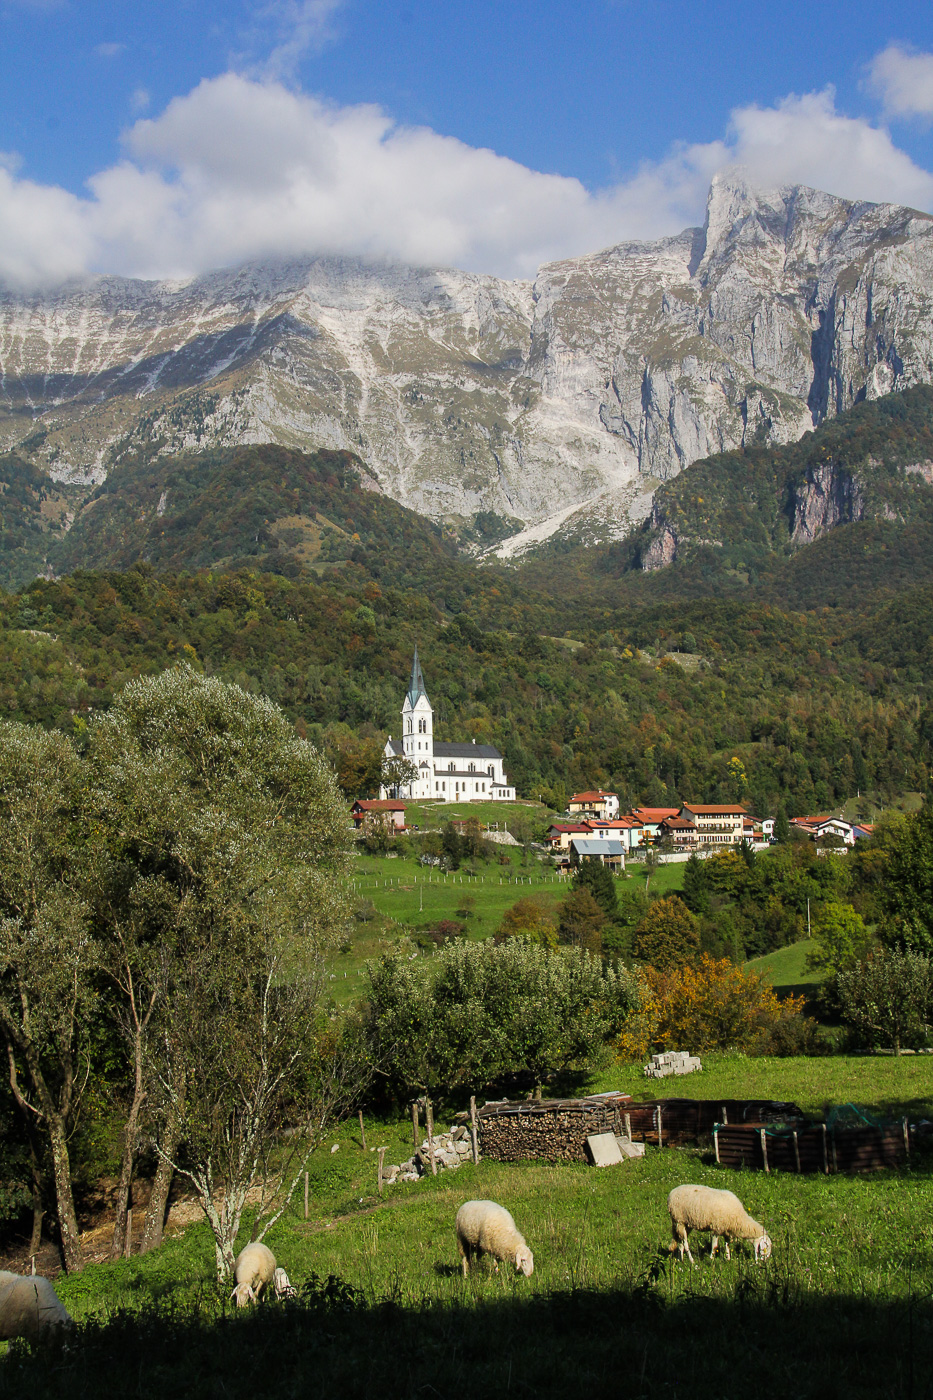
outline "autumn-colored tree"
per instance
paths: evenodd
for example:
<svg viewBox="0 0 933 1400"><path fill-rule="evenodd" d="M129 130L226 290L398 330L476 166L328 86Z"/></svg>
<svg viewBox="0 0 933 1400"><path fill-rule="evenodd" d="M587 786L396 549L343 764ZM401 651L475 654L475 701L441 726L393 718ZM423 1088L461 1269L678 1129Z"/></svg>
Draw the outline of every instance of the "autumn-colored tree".
<svg viewBox="0 0 933 1400"><path fill-rule="evenodd" d="M653 967L643 968L639 1012L627 1022L617 1048L621 1059L638 1059L653 1050L688 1049L695 1051L730 1049L762 1053L791 1053L812 1042L816 1024L803 1016L804 997L779 1000L772 987L759 976L745 971L727 958L715 959L704 953L696 962L663 970Z"/></svg>
<svg viewBox="0 0 933 1400"><path fill-rule="evenodd" d="M552 948L556 946L558 940L556 924L545 906L535 897L525 897L517 901L504 915L496 935L497 942L513 937L518 937Z"/></svg>
<svg viewBox="0 0 933 1400"><path fill-rule="evenodd" d="M696 957L700 944L700 923L676 894L651 903L645 916L635 930L632 953L639 961L660 969L666 969L683 964Z"/></svg>

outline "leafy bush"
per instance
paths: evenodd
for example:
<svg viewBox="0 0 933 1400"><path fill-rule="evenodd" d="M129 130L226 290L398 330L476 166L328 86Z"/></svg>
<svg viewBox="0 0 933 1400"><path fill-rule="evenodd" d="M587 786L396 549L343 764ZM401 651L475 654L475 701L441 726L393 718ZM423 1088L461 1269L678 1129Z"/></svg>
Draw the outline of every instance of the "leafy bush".
<svg viewBox="0 0 933 1400"><path fill-rule="evenodd" d="M881 948L869 955L863 963L839 972L835 980L835 990L842 1017L862 1040L870 1044L890 1043L898 1054L903 1045L922 1041L927 1024L933 1016L933 959L909 950Z"/></svg>
<svg viewBox="0 0 933 1400"><path fill-rule="evenodd" d="M399 1099L421 1090L442 1095L483 1088L518 1075L536 1089L564 1072L584 1072L596 1067L640 1000L636 979L623 969L604 969L600 959L573 947L552 952L519 938L510 938L500 944L459 942L446 945L431 959L409 959L397 952L370 963L369 1032L372 1055L390 1090Z"/></svg>
<svg viewBox="0 0 933 1400"><path fill-rule="evenodd" d="M703 953L697 962L667 969L643 968L639 1009L626 1026L617 1046L620 1058L627 1060L643 1058L651 1051L733 1049L759 1054L797 1054L809 1052L816 1044L816 1023L803 1016L804 997L789 997L781 1001L759 975L746 972L727 958L715 959Z"/></svg>

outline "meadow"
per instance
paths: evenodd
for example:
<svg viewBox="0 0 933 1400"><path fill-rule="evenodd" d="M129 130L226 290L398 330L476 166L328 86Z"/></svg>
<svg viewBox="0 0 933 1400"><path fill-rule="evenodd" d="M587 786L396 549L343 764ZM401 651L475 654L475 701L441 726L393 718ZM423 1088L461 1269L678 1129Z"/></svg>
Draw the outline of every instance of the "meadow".
<svg viewBox="0 0 933 1400"><path fill-rule="evenodd" d="M933 1155L916 1152L905 1169L854 1177L736 1172L716 1167L708 1147L648 1149L646 1157L603 1172L580 1164L503 1164L487 1161L376 1193L376 1147L387 1146L387 1162L400 1160L411 1151L411 1122L402 1115L366 1119L367 1151L354 1120L333 1134L311 1160L308 1219L300 1195L268 1240L296 1283L309 1279L302 1304L261 1306L248 1316L234 1315L213 1279L213 1246L206 1226L191 1226L152 1255L96 1266L59 1281L61 1296L86 1328L67 1355L13 1355L0 1371L0 1394L9 1385L36 1395L91 1396L105 1379L108 1394L153 1397L181 1387L209 1396L248 1395L256 1384L289 1395L446 1395L463 1389L558 1397L592 1384L635 1396L876 1396L929 1396L933 1379ZM591 1086L623 1089L637 1095L793 1097L809 1113L853 1098L880 1115L933 1117L933 1059L919 1056L769 1060L711 1054L702 1073L660 1086L644 1081L638 1066L613 1066ZM773 1236L774 1257L759 1267L742 1246L729 1263L699 1255L696 1269L668 1257L667 1192L685 1180L732 1188ZM510 1208L536 1255L530 1280L482 1264L462 1279L452 1223L460 1202L473 1197L498 1199Z"/></svg>

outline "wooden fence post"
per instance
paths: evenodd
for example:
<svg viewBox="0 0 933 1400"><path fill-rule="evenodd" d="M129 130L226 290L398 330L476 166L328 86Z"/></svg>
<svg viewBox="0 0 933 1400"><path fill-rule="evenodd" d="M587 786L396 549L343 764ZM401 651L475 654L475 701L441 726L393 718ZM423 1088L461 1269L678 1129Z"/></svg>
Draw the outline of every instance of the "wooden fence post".
<svg viewBox="0 0 933 1400"><path fill-rule="evenodd" d="M472 1156L474 1164L478 1164L478 1135L477 1124L476 1103L475 1096L471 1096L470 1101L471 1134L472 1146Z"/></svg>
<svg viewBox="0 0 933 1400"><path fill-rule="evenodd" d="M359 1123L361 1132L362 1148L365 1152L367 1148L365 1132L362 1110L358 1110Z"/></svg>
<svg viewBox="0 0 933 1400"><path fill-rule="evenodd" d="M383 1194L383 1160L388 1147L383 1146L378 1149L377 1184L379 1195Z"/></svg>
<svg viewBox="0 0 933 1400"><path fill-rule="evenodd" d="M430 1098L426 1096L425 1099L429 1157L431 1165L432 1175L437 1176L437 1165L435 1156L433 1140L434 1132L433 1115L432 1106Z"/></svg>
<svg viewBox="0 0 933 1400"><path fill-rule="evenodd" d="M824 1171L825 1174L829 1174L829 1167L827 1147L827 1132L826 1123L821 1124L822 1132L822 1144Z"/></svg>
<svg viewBox="0 0 933 1400"><path fill-rule="evenodd" d="M909 1157L910 1151L909 1128L908 1120L905 1116L902 1120L902 1126L905 1148L905 1152Z"/></svg>
<svg viewBox="0 0 933 1400"><path fill-rule="evenodd" d="M716 1163L719 1164L720 1162L719 1146L718 1139L719 1125L714 1125L713 1134L714 1150Z"/></svg>
<svg viewBox="0 0 933 1400"><path fill-rule="evenodd" d="M793 1147L797 1173L801 1173L801 1166L799 1150L799 1144L797 1131L795 1128L792 1133Z"/></svg>
<svg viewBox="0 0 933 1400"><path fill-rule="evenodd" d="M770 1170L768 1160L766 1136L766 1131L763 1126L760 1130L760 1138L764 1168L765 1172L769 1174Z"/></svg>
<svg viewBox="0 0 933 1400"><path fill-rule="evenodd" d="M662 1127L662 1110L659 1102L657 1110L658 1140L659 1149L663 1146Z"/></svg>

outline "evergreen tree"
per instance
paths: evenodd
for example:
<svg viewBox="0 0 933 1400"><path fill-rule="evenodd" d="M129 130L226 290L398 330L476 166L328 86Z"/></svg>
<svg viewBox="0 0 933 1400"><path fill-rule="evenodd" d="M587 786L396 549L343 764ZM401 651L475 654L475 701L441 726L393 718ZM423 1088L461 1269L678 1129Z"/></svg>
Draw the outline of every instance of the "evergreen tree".
<svg viewBox="0 0 933 1400"><path fill-rule="evenodd" d="M707 914L709 910L709 888L705 866L696 853L691 853L684 867L683 890L683 899L690 911L696 914Z"/></svg>
<svg viewBox="0 0 933 1400"><path fill-rule="evenodd" d="M587 889L609 919L614 919L618 912L618 905L615 879L609 867L596 858L582 860L574 876L572 886L574 890Z"/></svg>

